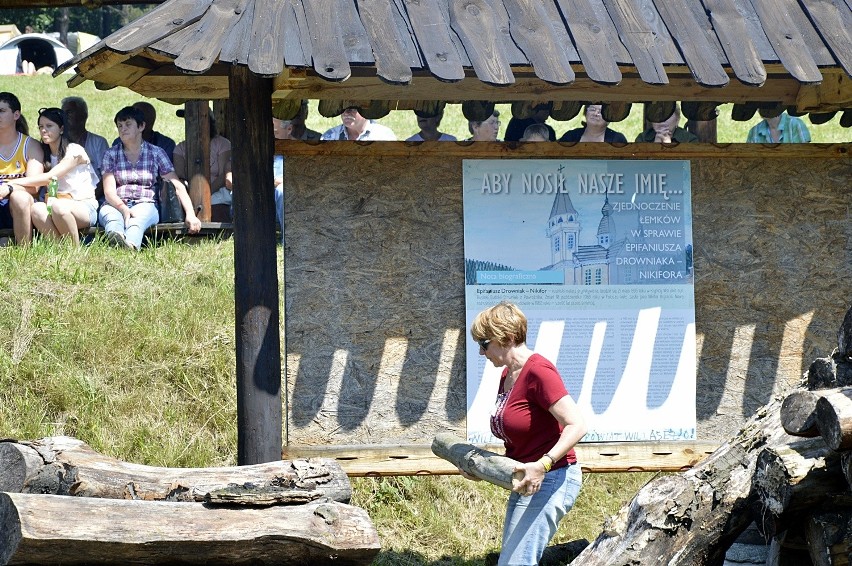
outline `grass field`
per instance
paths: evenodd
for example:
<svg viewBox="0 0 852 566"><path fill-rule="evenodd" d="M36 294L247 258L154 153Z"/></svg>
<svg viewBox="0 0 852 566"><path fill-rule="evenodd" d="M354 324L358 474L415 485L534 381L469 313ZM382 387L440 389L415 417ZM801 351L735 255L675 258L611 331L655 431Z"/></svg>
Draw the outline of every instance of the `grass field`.
<svg viewBox="0 0 852 566"><path fill-rule="evenodd" d="M88 101L90 114L88 128L112 141L116 137L113 117L120 108L143 98L128 89L120 87L105 91L97 90L90 80L73 89L67 88L64 77L54 78L44 75L30 76L0 76L0 90L14 92L22 102L23 112L31 127L33 134L37 134L36 127L39 108L59 105L64 96L75 95L84 97ZM721 106L718 121L718 142L723 143L744 142L750 127L759 121L757 117L747 122L736 122L731 119L731 104ZM175 111L182 107L151 99L158 113L155 129L178 141L184 140L184 120L176 116ZM843 143L852 141L852 128L843 128L839 125L840 113L826 124L814 125L805 117L813 141L819 143ZM379 121L390 127L400 140L417 133L416 119L412 111L394 111ZM461 139L468 138L469 132L459 104L449 104L441 129ZM634 104L628 118L610 126L632 140L642 130L642 104ZM338 118L323 118L317 111L317 102L312 100L308 123L308 127L321 132L340 123ZM570 129L579 127L582 117L578 116L567 122L547 121L559 135ZM509 104L498 104L502 122L499 137L503 137L511 112Z"/></svg>

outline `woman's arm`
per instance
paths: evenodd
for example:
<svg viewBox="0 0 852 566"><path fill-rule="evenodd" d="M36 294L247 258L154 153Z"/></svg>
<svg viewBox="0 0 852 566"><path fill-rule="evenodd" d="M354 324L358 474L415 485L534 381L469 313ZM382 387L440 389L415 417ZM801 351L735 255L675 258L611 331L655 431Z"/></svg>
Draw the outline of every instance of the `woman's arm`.
<svg viewBox="0 0 852 566"><path fill-rule="evenodd" d="M201 228L201 224L195 213L192 203L185 186L173 171L163 175L163 179L173 184L175 188L175 193L181 204L185 215L185 223L189 229L189 233L195 233L199 232Z"/></svg>
<svg viewBox="0 0 852 566"><path fill-rule="evenodd" d="M587 431L587 426L583 417L578 407L570 395L566 395L549 408L550 413L557 419L564 428L557 443L547 452L556 462L564 456L583 438Z"/></svg>
<svg viewBox="0 0 852 566"><path fill-rule="evenodd" d="M117 194L117 185L115 177L112 172L105 172L102 177L102 183L104 191L104 195L106 202L115 208L122 214L125 224L126 225L131 215L130 207L124 203L122 199Z"/></svg>
<svg viewBox="0 0 852 566"><path fill-rule="evenodd" d="M26 177L18 179L15 184L27 187L40 187L48 184L52 177L62 178L79 165L88 162L81 156L66 155L59 163L47 172L29 175L30 167L26 168L28 173Z"/></svg>

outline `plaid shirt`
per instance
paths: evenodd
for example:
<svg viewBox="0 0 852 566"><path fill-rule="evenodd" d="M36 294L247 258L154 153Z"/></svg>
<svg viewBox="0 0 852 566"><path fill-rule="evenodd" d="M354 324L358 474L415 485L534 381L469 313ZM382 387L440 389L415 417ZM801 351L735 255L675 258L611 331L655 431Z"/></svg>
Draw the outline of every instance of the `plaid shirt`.
<svg viewBox="0 0 852 566"><path fill-rule="evenodd" d="M812 141L809 132L804 122L800 118L790 116L785 112L780 115L780 121L778 126L779 134L779 138L778 142L771 139L769 127L766 121L762 119L758 124L751 128L748 134L747 143L806 143Z"/></svg>
<svg viewBox="0 0 852 566"><path fill-rule="evenodd" d="M130 163L126 156L121 143L113 146L106 151L102 163L102 174L112 173L116 181L116 190L118 197L125 201L140 202L155 202L155 188L158 178L175 170L164 150L143 140L141 147L139 159L135 164Z"/></svg>

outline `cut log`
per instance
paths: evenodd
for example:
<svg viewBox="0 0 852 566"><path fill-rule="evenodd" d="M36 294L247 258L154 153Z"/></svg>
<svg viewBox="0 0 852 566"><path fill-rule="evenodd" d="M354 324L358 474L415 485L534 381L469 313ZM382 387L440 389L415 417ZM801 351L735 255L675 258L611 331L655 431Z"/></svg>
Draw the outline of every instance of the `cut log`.
<svg viewBox="0 0 852 566"><path fill-rule="evenodd" d="M807 376L807 386L809 390L816 390L837 387L837 383L835 361L831 358L817 358L811 364L808 369Z"/></svg>
<svg viewBox="0 0 852 566"><path fill-rule="evenodd" d="M758 456L752 483L753 492L756 496L756 506L755 519L759 529L766 537L773 537L785 530L792 524L801 524L803 515L809 514L811 509L821 508L848 490L841 468L839 455L831 451L820 438L798 440L787 445L765 447Z"/></svg>
<svg viewBox="0 0 852 566"><path fill-rule="evenodd" d="M802 437L815 437L821 435L816 420L816 403L821 396L819 392L799 389L786 396L781 406L781 423L785 431L789 434Z"/></svg>
<svg viewBox="0 0 852 566"><path fill-rule="evenodd" d="M252 508L208 507L204 504L144 501L131 501L13 493L0 493L0 564L55 564L59 562L66 566L88 564L275 564L297 565L334 563L353 565L370 564L381 548L378 536L366 512L359 508L336 502L317 502L296 506L275 506L262 509Z"/></svg>
<svg viewBox="0 0 852 566"><path fill-rule="evenodd" d="M629 504L608 521L604 531L572 563L585 566L607 566L627 564L647 564L651 556L654 563L672 566L706 566L722 564L727 548L753 520L752 505L755 497L752 487L752 479L759 455L766 447L779 447L802 440L785 433L780 423L781 400L777 399L758 410L739 433L689 471L657 478L643 487Z"/></svg>
<svg viewBox="0 0 852 566"><path fill-rule="evenodd" d="M435 436L432 445L432 450L435 455L452 463L466 473L507 489L512 490L513 469L520 463L518 461L478 447L468 443L452 434L442 433ZM519 476L522 477L522 473L518 472Z"/></svg>
<svg viewBox="0 0 852 566"><path fill-rule="evenodd" d="M811 516L807 522L805 532L811 560L815 566L837 566L841 564L848 564L848 558L844 561L848 546L843 542L848 540L852 534L852 510L848 509L844 511L830 512L818 512Z"/></svg>
<svg viewBox="0 0 852 566"><path fill-rule="evenodd" d="M322 497L346 503L351 499L351 484L348 477L336 461L322 458L299 459L246 466L235 466L216 468L170 468L146 466L124 462L98 453L81 441L68 437L51 437L28 443L0 442L0 487L2 491L64 495L99 498L238 503L264 505L272 503L298 503Z"/></svg>
<svg viewBox="0 0 852 566"><path fill-rule="evenodd" d="M852 388L843 388L835 390L828 391L817 401L816 410L816 421L822 436L828 446L837 451L852 449Z"/></svg>

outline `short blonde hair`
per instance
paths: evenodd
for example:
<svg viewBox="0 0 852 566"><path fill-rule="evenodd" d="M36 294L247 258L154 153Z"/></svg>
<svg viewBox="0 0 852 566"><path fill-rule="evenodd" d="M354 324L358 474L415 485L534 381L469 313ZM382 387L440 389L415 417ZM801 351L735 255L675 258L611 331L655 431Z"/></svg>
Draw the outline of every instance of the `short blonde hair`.
<svg viewBox="0 0 852 566"><path fill-rule="evenodd" d="M470 329L471 335L475 341L486 340L495 340L502 346L507 346L511 344L518 345L526 343L527 325L527 319L523 312L514 304L507 301L503 301L484 310L477 315Z"/></svg>

